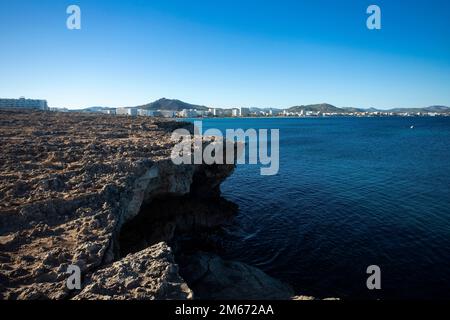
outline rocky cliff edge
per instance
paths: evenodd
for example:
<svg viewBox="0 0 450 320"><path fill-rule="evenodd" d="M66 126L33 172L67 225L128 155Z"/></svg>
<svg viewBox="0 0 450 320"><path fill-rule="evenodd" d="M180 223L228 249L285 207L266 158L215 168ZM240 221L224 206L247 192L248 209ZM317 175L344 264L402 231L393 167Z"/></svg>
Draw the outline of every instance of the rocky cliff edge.
<svg viewBox="0 0 450 320"><path fill-rule="evenodd" d="M235 206L220 197L220 183L234 171L234 165L174 165L169 158L174 143L169 139L173 130L179 128L193 129L187 123L158 120L144 117L135 118L108 115L0 110L0 142L2 146L0 157L0 299L192 299L196 295L181 276L172 251L168 244L178 230L188 233L191 228L216 226L235 211ZM219 272L203 285L197 281L199 273L212 270L190 272L186 269L186 278L193 278L202 298L275 298L286 299L293 295L292 290L258 270L237 262L230 264L208 254L196 254L191 266L204 266L206 260L211 262ZM66 284L69 264L79 266L82 276L82 289L70 291ZM209 296L214 277L223 277L221 283L231 288L221 296ZM238 285L225 277L235 277L240 270L254 275L253 280L247 281L244 275ZM271 288L275 288L276 294L266 294ZM253 295L248 291L259 292Z"/></svg>

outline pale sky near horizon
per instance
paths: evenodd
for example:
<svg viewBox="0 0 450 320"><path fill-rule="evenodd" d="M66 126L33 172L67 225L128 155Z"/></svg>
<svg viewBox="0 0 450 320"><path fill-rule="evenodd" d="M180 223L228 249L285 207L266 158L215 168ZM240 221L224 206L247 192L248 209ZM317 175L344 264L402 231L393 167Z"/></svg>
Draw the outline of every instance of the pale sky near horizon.
<svg viewBox="0 0 450 320"><path fill-rule="evenodd" d="M132 106L144 104L162 97L179 99L191 103L217 107L289 107L295 105L327 102L340 107L374 107L384 109L398 107L424 107L432 105L450 105L450 0L417 0L413 1L365 0L266 1L246 0L211 1L155 0L78 0L0 0L0 97L9 98L27 97L47 99L50 106L76 108L95 106ZM382 30L374 31L366 29L366 9L371 4L379 5L382 12ZM81 30L67 30L66 25L66 9L71 3L81 7Z"/></svg>

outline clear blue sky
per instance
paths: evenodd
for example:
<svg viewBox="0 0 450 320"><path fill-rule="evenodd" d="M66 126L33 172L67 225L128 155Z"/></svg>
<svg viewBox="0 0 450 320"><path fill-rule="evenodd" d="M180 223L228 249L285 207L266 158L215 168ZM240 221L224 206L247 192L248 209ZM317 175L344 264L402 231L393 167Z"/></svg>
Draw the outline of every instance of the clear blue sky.
<svg viewBox="0 0 450 320"><path fill-rule="evenodd" d="M293 105L326 102L339 106L388 108L393 107L422 107L432 105L450 105L450 1L446 0L338 0L281 1L211 0L206 1L182 0L69 0L0 0L0 97L32 97L48 99L50 106L75 108L99 105L110 106L131 106L146 103L161 97L176 98L189 102L220 107L246 106L271 107L288 107ZM80 5L82 12L82 30L72 32L66 28L66 7L71 4ZM366 8L371 4L378 4L382 11L382 31L371 31L366 28Z"/></svg>

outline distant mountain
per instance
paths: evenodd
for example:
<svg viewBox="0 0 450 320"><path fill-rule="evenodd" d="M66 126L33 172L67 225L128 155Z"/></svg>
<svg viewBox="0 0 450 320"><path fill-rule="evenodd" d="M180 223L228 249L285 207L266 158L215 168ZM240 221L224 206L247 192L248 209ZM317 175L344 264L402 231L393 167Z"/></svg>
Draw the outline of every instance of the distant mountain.
<svg viewBox="0 0 450 320"><path fill-rule="evenodd" d="M289 112L300 112L301 110L315 112L336 113L341 113L345 112L345 110L337 107L330 104L324 103L320 104L318 104L304 105L296 106L286 109Z"/></svg>
<svg viewBox="0 0 450 320"><path fill-rule="evenodd" d="M340 108L346 112L354 113L355 112L366 112L367 110L360 108L348 107L347 107Z"/></svg>
<svg viewBox="0 0 450 320"><path fill-rule="evenodd" d="M423 108L428 112L450 112L450 107L444 106L429 106L431 107Z"/></svg>
<svg viewBox="0 0 450 320"><path fill-rule="evenodd" d="M388 112L401 113L408 112L406 113L411 113L424 112L424 108L391 108L393 109L384 110L382 111Z"/></svg>
<svg viewBox="0 0 450 320"><path fill-rule="evenodd" d="M302 110L307 111L327 113L342 113L365 112L380 112L409 113L425 113L429 112L442 113L450 113L450 107L444 106L432 106L424 108L395 108L387 110L372 108L365 109L361 108L355 108L349 107L339 108L332 105L326 103L318 104L296 106L286 109L289 112L299 112Z"/></svg>
<svg viewBox="0 0 450 320"><path fill-rule="evenodd" d="M196 105L187 103L179 100L162 98L153 102L144 105L138 106L138 108L152 110L165 110L180 111L184 109L190 109L205 110L209 109L205 106Z"/></svg>
<svg viewBox="0 0 450 320"><path fill-rule="evenodd" d="M273 113L277 113L282 111L283 109L276 108L264 107L252 107L248 109L250 109L250 112L267 112L272 111Z"/></svg>
<svg viewBox="0 0 450 320"><path fill-rule="evenodd" d="M382 110L375 108L371 107L371 108L364 109L360 109L366 112L378 112Z"/></svg>
<svg viewBox="0 0 450 320"><path fill-rule="evenodd" d="M419 108L395 108L387 110L389 112L406 112L410 113L427 112L443 113L447 113L450 112L450 108L446 106L429 106L431 107Z"/></svg>
<svg viewBox="0 0 450 320"><path fill-rule="evenodd" d="M76 112L100 112L108 110L114 110L115 108L110 107L96 106L92 106L94 107L89 107L82 109L73 109L69 111Z"/></svg>

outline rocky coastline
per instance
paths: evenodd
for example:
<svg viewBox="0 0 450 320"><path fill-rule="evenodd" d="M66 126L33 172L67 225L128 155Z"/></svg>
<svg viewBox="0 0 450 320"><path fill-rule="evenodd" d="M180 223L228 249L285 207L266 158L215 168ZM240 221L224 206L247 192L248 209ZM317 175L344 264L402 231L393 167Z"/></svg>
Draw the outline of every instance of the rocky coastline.
<svg viewBox="0 0 450 320"><path fill-rule="evenodd" d="M152 119L82 113L55 113L49 112L0 110L0 136L2 148L0 161L0 299L135 299L144 300L167 299L289 299L295 295L291 288L257 269L236 261L224 261L217 254L200 250L184 251L177 244L177 239L218 227L232 219L237 210L236 206L220 196L220 185L234 170L234 165L174 165L169 157L174 143L170 138L172 131L177 128L193 129L188 123ZM78 265L82 273L82 286L80 290L71 290L66 286L69 265Z"/></svg>

